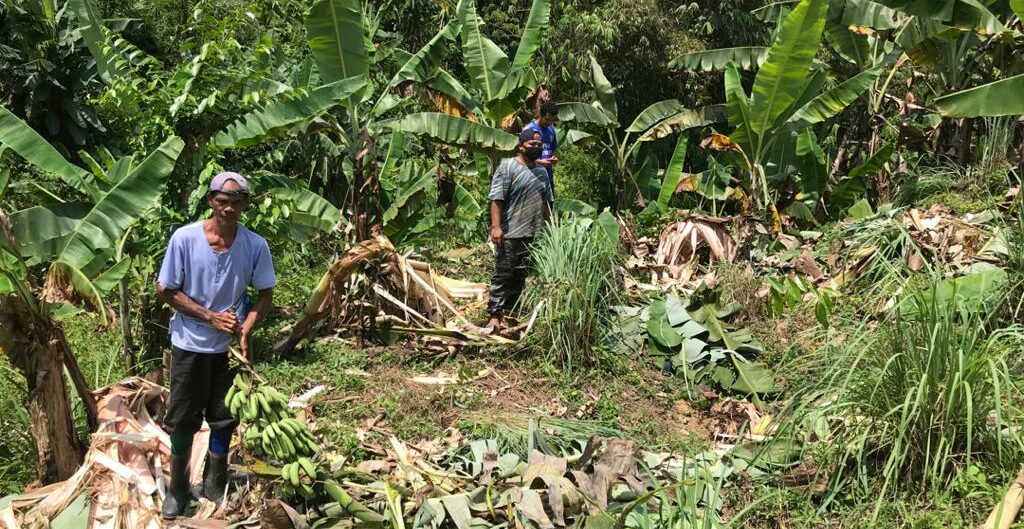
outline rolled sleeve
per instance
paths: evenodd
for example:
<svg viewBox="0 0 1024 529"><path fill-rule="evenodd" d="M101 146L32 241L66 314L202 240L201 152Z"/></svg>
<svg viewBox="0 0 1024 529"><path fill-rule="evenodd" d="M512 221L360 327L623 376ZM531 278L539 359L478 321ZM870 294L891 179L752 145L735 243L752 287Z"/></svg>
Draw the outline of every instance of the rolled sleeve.
<svg viewBox="0 0 1024 529"><path fill-rule="evenodd" d="M502 201L506 200L506 193L511 183L510 176L503 162L496 170L492 176L490 192L489 191L488 199L492 201Z"/></svg>
<svg viewBox="0 0 1024 529"><path fill-rule="evenodd" d="M276 285L276 275L271 256L267 242L264 239L258 247L254 261L254 267L252 281L253 287L258 291L269 289Z"/></svg>
<svg viewBox="0 0 1024 529"><path fill-rule="evenodd" d="M181 238L176 231L170 239L157 279L159 285L167 289L176 290L182 287L184 279L184 253Z"/></svg>

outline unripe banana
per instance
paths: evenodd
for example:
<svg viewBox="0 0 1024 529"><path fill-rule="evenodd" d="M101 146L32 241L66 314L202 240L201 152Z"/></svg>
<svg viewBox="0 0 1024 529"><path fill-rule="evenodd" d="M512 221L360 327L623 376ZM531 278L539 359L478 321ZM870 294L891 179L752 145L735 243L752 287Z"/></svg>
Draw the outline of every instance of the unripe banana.
<svg viewBox="0 0 1024 529"><path fill-rule="evenodd" d="M308 458L304 457L298 457L297 464L301 466L306 475L310 477L311 480L315 480L317 476L317 471L316 467Z"/></svg>

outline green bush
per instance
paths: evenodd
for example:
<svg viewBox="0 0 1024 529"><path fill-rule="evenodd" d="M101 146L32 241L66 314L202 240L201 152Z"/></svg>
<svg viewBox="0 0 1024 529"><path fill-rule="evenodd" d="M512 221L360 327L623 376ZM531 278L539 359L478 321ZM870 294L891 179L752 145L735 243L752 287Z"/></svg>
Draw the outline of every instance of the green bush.
<svg viewBox="0 0 1024 529"><path fill-rule="evenodd" d="M594 206L599 210L611 205L614 201L614 194L611 183L612 168L608 167L597 155L595 150L587 150L574 146L558 150L559 162L554 171L555 197L560 198L576 199Z"/></svg>
<svg viewBox="0 0 1024 529"><path fill-rule="evenodd" d="M882 325L873 333L867 324L850 333L857 337L844 345L826 346L815 360L826 375L792 400L801 407L795 424L818 437L826 471L832 477L831 491L844 490L843 484L855 483L860 493L877 493L879 501L903 493L945 489L969 464L1011 467L1021 453L1021 438L1009 428L1015 409L1008 405L1021 397L1011 378L1008 362L1024 342L1024 330L1017 326L992 331L995 311L952 308L931 290L915 293L909 300L917 309Z"/></svg>
<svg viewBox="0 0 1024 529"><path fill-rule="evenodd" d="M550 361L569 373L580 366L592 366L599 363L602 339L609 328L618 290L616 275L618 263L617 242L607 235L606 231L588 219L571 218L563 221L553 220L538 236L531 250L536 274L522 300L527 310L540 306L536 322L529 338L535 348L546 351Z"/></svg>

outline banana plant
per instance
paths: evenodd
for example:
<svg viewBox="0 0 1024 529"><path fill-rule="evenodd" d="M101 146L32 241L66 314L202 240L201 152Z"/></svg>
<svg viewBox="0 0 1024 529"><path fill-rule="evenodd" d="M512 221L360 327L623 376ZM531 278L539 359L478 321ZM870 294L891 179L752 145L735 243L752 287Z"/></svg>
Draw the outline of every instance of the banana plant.
<svg viewBox="0 0 1024 529"><path fill-rule="evenodd" d="M880 75L880 68L868 69L826 90L826 76L821 72L809 74L823 34L828 6L827 0L802 0L783 21L763 64L758 71L749 96L742 85L739 68L735 63L728 65L724 74L728 123L734 129L729 136L714 135L705 141L705 145L715 150L729 152L746 173L755 207L770 209L777 220L776 202L778 187L785 187L799 178L799 158L797 138L804 134L804 155L816 154L809 146L817 143L811 128L836 116L863 94ZM819 199L823 184L819 176L812 181L799 182L811 203Z"/></svg>
<svg viewBox="0 0 1024 529"><path fill-rule="evenodd" d="M54 174L80 194L78 201L55 201L0 216L0 346L29 382L29 408L39 452L37 465L41 479L48 482L70 477L79 464L83 453L76 436L62 373L66 367L86 409L87 420L94 428L97 420L95 402L69 348L61 326L54 318L54 310L61 305L79 302L94 310L103 324L109 323L108 310L103 300L128 270L127 258L109 264L116 247L127 230L154 208L184 146L183 140L173 136L139 162L130 155L119 159L99 178L68 161L28 125L0 105L0 147L9 150L43 172ZM32 268L46 269L43 288L36 288Z"/></svg>
<svg viewBox="0 0 1024 529"><path fill-rule="evenodd" d="M18 251L30 266L42 264L47 268L42 294L44 300L51 302L80 300L96 311L101 322L107 324L109 317L103 299L127 271L128 261L122 260L108 266L116 246L125 232L155 206L184 146L180 138L172 136L141 161L129 156L118 159L101 178L95 178L91 173L69 162L30 127L5 108L0 107L0 142L40 170L56 175L83 195L82 200L56 202L52 204L35 206L11 213L11 224Z"/></svg>
<svg viewBox="0 0 1024 529"><path fill-rule="evenodd" d="M419 87L434 103L438 112L411 114L392 124L397 129L424 136L435 141L479 152L486 156L489 166L493 166L498 154L514 150L517 138L506 131L514 128L525 101L535 94L542 74L531 64L550 21L551 0L533 0L524 30L512 59L483 33L484 24L477 13L475 0L461 0L456 9L457 17L451 21L426 45L414 55L391 81L393 87ZM464 86L442 66L441 61L449 46L460 42L464 68L469 76L469 86Z"/></svg>
<svg viewBox="0 0 1024 529"><path fill-rule="evenodd" d="M677 100L665 100L654 103L642 111L626 128L623 134L619 133L620 125L614 87L609 82L597 60L591 54L590 59L591 67L590 78L595 97L593 103L571 102L559 104L559 121L601 130L597 134L578 129L569 129L562 140L562 146L592 144L612 160L615 166L616 189L618 197L617 208L621 209L627 207L629 194L635 192L636 201L644 206L644 189L638 175L658 173L650 157L641 156L642 147L649 142L686 130L706 126L724 119L724 107L717 105L694 110L685 107ZM670 162L666 169L655 204L664 211L680 179L687 143L686 136L680 136Z"/></svg>

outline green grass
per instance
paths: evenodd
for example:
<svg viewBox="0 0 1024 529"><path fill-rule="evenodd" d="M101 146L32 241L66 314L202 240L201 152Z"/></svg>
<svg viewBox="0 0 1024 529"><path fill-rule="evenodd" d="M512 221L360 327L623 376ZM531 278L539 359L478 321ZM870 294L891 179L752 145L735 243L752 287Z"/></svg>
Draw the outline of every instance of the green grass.
<svg viewBox="0 0 1024 529"><path fill-rule="evenodd" d="M820 381L811 381L791 399L797 409L795 430L811 435L805 427L822 421L831 426L831 434L814 446L830 473L832 494L853 490L857 499L877 498L876 515L885 500L902 494L943 491L967 468L975 464L998 473L1012 468L1022 452L1021 438L1009 428L1019 416L1016 403L1022 398L1013 380L1008 362L1024 344L1024 330L1019 327L995 328L994 313L958 311L916 295L918 316L892 319L850 331L850 341L829 344L812 359L823 367Z"/></svg>
<svg viewBox="0 0 1024 529"><path fill-rule="evenodd" d="M605 333L610 327L611 307L616 304L618 288L616 275L619 258L616 244L596 225L588 225L577 218L564 221L556 220L545 227L537 237L531 248L534 271L521 304L525 312L539 306L538 319L529 339L531 347L546 354L550 362L569 374L581 368L601 364L604 356L608 354L600 345Z"/></svg>

